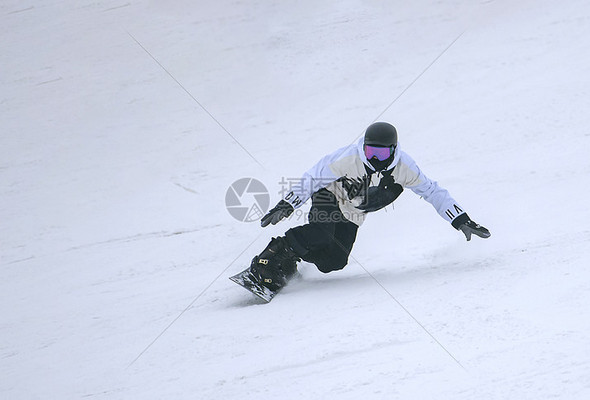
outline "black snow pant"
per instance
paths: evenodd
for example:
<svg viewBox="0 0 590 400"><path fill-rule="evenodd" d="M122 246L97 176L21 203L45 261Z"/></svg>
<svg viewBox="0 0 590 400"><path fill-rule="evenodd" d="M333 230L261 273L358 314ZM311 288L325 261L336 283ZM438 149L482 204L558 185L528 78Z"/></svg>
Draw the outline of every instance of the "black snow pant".
<svg viewBox="0 0 590 400"><path fill-rule="evenodd" d="M312 204L309 216L309 223L289 229L285 235L294 252L305 261L315 264L320 271L325 273L342 269L347 265L349 256L356 238L358 226L345 218L338 205L336 197L326 189L321 189L312 195Z"/></svg>

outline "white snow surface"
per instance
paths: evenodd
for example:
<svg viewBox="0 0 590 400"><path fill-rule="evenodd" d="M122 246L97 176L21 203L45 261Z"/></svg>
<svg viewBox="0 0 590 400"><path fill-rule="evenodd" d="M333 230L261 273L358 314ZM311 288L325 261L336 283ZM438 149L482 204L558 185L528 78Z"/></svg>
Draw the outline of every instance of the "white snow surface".
<svg viewBox="0 0 590 400"><path fill-rule="evenodd" d="M0 7L0 399L590 399L590 213L588 205L590 172L590 4L587 0L452 1L264 1L4 0ZM304 221L300 215L268 228L232 219L224 205L226 189L238 178L255 177L269 188L272 205L280 199L281 180L297 178L323 155L354 141L375 118L396 124L403 148L464 206L473 219L491 229L492 238L468 241L438 216L431 206L407 190L392 207L371 215L360 230L349 265L342 271L322 275L312 264L300 264L301 276L267 305L226 278L244 269L271 238Z"/></svg>

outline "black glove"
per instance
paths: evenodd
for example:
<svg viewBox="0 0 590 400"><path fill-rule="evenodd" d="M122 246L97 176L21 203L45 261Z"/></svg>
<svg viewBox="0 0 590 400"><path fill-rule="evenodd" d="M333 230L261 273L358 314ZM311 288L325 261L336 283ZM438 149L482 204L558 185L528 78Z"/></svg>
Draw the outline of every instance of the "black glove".
<svg viewBox="0 0 590 400"><path fill-rule="evenodd" d="M294 209L292 205L284 200L282 200L265 215L261 218L261 226L265 227L271 224L275 225L276 224L283 219L289 217L293 213Z"/></svg>
<svg viewBox="0 0 590 400"><path fill-rule="evenodd" d="M491 235L490 231L486 228L472 221L466 213L464 213L452 221L452 225L457 229L463 232L465 236L467 241L470 241L472 234L474 234L482 238L489 238Z"/></svg>
<svg viewBox="0 0 590 400"><path fill-rule="evenodd" d="M373 212L385 207L393 202L403 191L403 187L395 182L389 173L381 179L378 186L369 187L365 194L363 201L357 208L365 212Z"/></svg>

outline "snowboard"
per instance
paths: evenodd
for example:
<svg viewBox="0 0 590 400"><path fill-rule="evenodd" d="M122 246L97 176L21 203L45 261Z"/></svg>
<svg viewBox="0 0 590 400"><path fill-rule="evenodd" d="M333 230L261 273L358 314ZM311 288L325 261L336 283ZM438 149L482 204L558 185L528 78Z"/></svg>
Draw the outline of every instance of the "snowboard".
<svg viewBox="0 0 590 400"><path fill-rule="evenodd" d="M261 299L268 303L274 298L278 291L273 291L259 283L253 275L251 274L249 269L247 269L229 278L231 280L257 296Z"/></svg>

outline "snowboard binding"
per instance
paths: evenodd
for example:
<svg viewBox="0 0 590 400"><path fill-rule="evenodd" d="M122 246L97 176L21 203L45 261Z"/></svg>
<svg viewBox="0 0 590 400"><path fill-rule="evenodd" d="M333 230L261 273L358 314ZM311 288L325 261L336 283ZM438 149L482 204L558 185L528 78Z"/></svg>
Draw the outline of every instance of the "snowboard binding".
<svg viewBox="0 0 590 400"><path fill-rule="evenodd" d="M285 237L278 237L272 239L265 249L258 255L253 258L250 267L235 276L230 277L231 280L244 287L264 300L268 302L282 289L297 272L297 264L301 259L297 256L289 245Z"/></svg>

